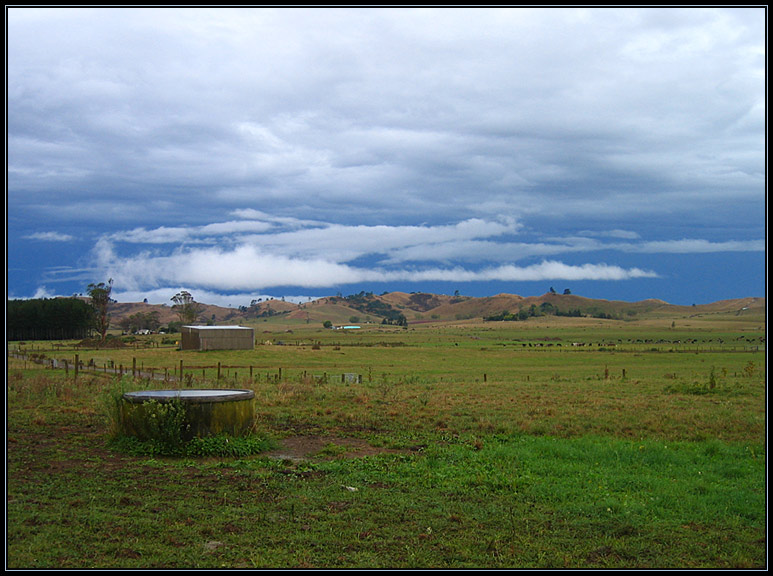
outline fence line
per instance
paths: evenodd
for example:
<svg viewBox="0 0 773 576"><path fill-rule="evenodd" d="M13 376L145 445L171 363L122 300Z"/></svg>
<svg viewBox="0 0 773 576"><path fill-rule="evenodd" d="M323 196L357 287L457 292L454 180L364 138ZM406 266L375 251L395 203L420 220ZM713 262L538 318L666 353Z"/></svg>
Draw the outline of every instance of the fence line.
<svg viewBox="0 0 773 576"><path fill-rule="evenodd" d="M216 377L208 379L220 383L227 380L238 381L240 372L236 370L231 374L232 369L244 369L250 381L260 382L262 371L256 370L257 366L231 365L224 365L220 362L216 365L201 365L185 366L182 359L179 363L179 372L177 366L171 370L167 367L161 368L141 366L137 368L136 358L132 358L132 366L115 365L112 360L101 367L96 366L93 362L87 363L82 362L76 353L73 360L49 358L16 351L9 351L7 356L46 366L50 369L63 369L67 375L72 370L75 377L79 374L107 374L122 377L129 374L134 378L144 378L155 381L172 382L186 382L190 385L200 370L202 380L207 381L206 371L216 372ZM332 376L325 372L321 374L310 374L306 369L298 377L327 383L331 381ZM343 383L362 383L363 378L361 374L353 373L342 373L339 380ZM265 372L265 382L280 382L283 378L283 368L279 367L275 372L269 371Z"/></svg>

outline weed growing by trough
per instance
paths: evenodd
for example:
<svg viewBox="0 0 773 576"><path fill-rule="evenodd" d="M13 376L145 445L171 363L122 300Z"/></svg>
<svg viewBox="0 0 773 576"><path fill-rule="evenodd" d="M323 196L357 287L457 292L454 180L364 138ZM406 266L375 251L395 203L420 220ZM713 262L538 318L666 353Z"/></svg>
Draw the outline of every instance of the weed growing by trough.
<svg viewBox="0 0 773 576"><path fill-rule="evenodd" d="M277 325L253 351L185 352L161 345L109 351L30 343L21 347L44 358L9 355L7 382L7 568L342 568L764 568L766 561L765 354L758 325L729 320L674 335L671 321L587 324L571 318L556 323L462 323L407 329L380 327L348 335L310 327ZM255 393L255 430L243 443L223 436L178 443L171 426L166 445L141 443L117 434L117 400L124 391L172 386L247 388ZM83 365L76 378L72 369L52 368L49 359L77 354ZM123 376L107 371L108 366L124 366Z"/></svg>

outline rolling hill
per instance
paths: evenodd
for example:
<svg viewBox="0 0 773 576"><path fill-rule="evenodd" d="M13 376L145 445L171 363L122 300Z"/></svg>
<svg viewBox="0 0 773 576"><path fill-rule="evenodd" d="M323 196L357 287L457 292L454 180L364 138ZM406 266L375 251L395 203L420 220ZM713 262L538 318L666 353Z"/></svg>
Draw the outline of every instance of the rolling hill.
<svg viewBox="0 0 773 576"><path fill-rule="evenodd" d="M326 297L300 304L276 300L260 301L248 307L232 308L203 304L198 324L241 324L277 318L295 322L344 324L353 322L384 323L398 323L401 317L409 324L491 319L507 314L515 315L519 314L576 316L626 320L648 317L726 315L753 315L764 320L766 310L765 297L752 297L720 301L709 304L687 306L673 305L661 300L651 299L634 302L593 299L571 294L546 293L540 296L524 297L512 294L501 294L485 297L454 296L422 293L391 292L378 295L363 292L348 296ZM110 310L112 326L118 327L122 320L136 314L155 313L162 326L179 320L174 309L167 305L155 305L144 303L112 303Z"/></svg>

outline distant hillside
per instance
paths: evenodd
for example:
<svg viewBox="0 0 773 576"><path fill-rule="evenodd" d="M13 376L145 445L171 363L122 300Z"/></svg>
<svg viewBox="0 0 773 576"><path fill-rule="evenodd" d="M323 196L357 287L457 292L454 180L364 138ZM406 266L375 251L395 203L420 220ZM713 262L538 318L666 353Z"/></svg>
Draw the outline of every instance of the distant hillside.
<svg viewBox="0 0 773 576"><path fill-rule="evenodd" d="M765 298L753 297L721 301L705 305L685 306L672 305L660 300L654 299L632 302L593 299L571 294L546 293L540 296L526 297L510 294L500 294L488 297L472 297L417 293L392 292L379 295L363 292L353 295L321 298L307 303L299 304L278 300L254 301L250 307L229 308L203 304L198 324L247 324L271 318L281 318L294 321L341 324L357 322L401 324L404 320L407 324L475 319L498 319L506 315L556 315L607 318L620 320L675 315L743 314L765 316ZM172 306L140 303L113 303L110 310L113 326L118 327L121 319L134 315L154 312L162 325L180 320Z"/></svg>
<svg viewBox="0 0 773 576"><path fill-rule="evenodd" d="M273 316L279 314L285 314L298 309L298 305L278 300L266 300L249 307L232 308L200 303L201 311L198 317L197 324L218 324L231 325L240 323L246 320ZM117 326L122 319L138 314L144 314L155 313L160 323L165 326L171 322L179 322L179 317L176 310L170 305L156 305L144 303L111 303L109 311L113 326Z"/></svg>

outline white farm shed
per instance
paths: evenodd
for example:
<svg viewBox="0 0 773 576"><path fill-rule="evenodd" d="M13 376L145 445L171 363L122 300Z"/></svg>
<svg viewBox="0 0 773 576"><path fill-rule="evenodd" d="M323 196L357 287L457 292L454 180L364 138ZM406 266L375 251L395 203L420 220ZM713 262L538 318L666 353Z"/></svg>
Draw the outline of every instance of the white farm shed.
<svg viewBox="0 0 773 576"><path fill-rule="evenodd" d="M181 350L250 350L254 348L254 328L239 326L182 326Z"/></svg>

